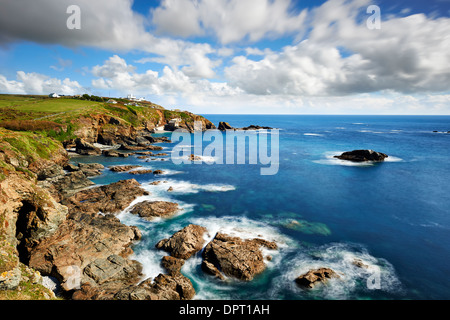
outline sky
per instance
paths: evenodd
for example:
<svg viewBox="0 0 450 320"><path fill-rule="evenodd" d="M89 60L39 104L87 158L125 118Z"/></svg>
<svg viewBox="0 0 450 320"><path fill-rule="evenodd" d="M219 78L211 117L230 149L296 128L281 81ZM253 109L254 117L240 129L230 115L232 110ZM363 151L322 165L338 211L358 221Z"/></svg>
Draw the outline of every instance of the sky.
<svg viewBox="0 0 450 320"><path fill-rule="evenodd" d="M21 94L48 94L54 92L67 95L88 93L101 96L122 97L132 94L171 109L176 108L202 114L416 114L432 115L450 114L450 0L183 0L144 1L140 0L0 0L0 93Z"/></svg>

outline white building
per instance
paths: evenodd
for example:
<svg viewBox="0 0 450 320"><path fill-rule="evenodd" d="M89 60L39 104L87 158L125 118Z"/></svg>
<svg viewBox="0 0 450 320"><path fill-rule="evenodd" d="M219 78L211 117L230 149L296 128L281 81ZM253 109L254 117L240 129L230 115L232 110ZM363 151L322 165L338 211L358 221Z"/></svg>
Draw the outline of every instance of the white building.
<svg viewBox="0 0 450 320"><path fill-rule="evenodd" d="M59 98L60 96L59 95L55 93L53 93L49 94L49 97L52 98Z"/></svg>
<svg viewBox="0 0 450 320"><path fill-rule="evenodd" d="M117 101L113 100L114 99L110 99L106 102L112 104L117 104Z"/></svg>

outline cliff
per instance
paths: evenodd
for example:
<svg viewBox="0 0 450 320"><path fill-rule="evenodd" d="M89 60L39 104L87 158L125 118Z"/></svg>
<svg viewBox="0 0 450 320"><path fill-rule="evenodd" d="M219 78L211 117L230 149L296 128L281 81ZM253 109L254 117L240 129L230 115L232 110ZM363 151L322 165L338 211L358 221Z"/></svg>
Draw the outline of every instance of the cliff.
<svg viewBox="0 0 450 320"><path fill-rule="evenodd" d="M66 297L77 299L115 299L117 292L122 292L119 298L127 295L124 288L134 289L141 276L142 265L128 258L132 252L130 245L141 236L139 230L122 224L114 215L124 209L137 197L146 193L135 180L120 181L111 185L85 189L93 184L88 178L91 168L77 167L69 164L69 157L65 148L77 142L86 145L96 143L132 147L146 141L146 146L155 141L150 135L155 128L168 125L171 119L177 119L177 127L193 130L193 121L202 121L203 129L214 128L213 124L203 117L187 112L166 110L158 106L129 106L124 103L113 105L103 103L85 104L69 104L66 110L56 108L53 101L41 98L31 104L17 105L5 108L0 107L0 160L0 299L55 299L53 292L43 286L43 276L52 276L58 280ZM185 297L177 289L182 284L191 286L190 282L180 275L160 275L172 284L162 291L152 290L152 298ZM96 206L92 212L93 198ZM34 105L41 104L41 109Z"/></svg>

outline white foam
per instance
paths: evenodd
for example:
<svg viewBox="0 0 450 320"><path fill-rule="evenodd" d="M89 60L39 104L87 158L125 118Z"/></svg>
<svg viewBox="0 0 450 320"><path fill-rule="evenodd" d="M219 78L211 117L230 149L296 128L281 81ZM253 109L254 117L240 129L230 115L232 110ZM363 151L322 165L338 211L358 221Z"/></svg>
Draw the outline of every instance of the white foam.
<svg viewBox="0 0 450 320"><path fill-rule="evenodd" d="M166 183L161 182L160 184L156 185L150 185L150 183L145 183L142 185L145 189L151 191L149 192L153 192L156 190L162 190L167 191L170 185L173 189L170 193L179 193L186 194L202 192L223 192L235 190L235 186L224 184L210 184L202 185L193 183L186 181L181 181L169 179Z"/></svg>
<svg viewBox="0 0 450 320"><path fill-rule="evenodd" d="M374 162L369 161L365 162L356 162L334 158L334 156L342 154L345 151L329 151L324 154L324 155L326 159L314 160L312 161L315 163L329 165L353 166L362 166L360 167L370 166L374 165Z"/></svg>
<svg viewBox="0 0 450 320"><path fill-rule="evenodd" d="M323 136L323 134L311 133L305 133L302 135L307 136Z"/></svg>
<svg viewBox="0 0 450 320"><path fill-rule="evenodd" d="M369 254L365 248L359 245L355 245L343 243L333 243L321 247L300 251L291 259L283 264L285 272L273 281L275 285L271 290L270 294L276 296L279 292L287 290L299 295L315 297L319 296L325 299L350 299L355 295L360 296L364 294L368 294L373 290L379 290L387 292L398 292L402 291L402 286L396 275L395 271L392 265L384 259L375 257ZM299 276L306 273L312 269L323 268L332 268L340 277L327 280L326 284L316 286L312 289L306 291L298 287L294 280ZM356 265L356 261L363 263L362 267ZM376 288L372 286L375 282L380 285ZM372 283L372 279L378 280Z"/></svg>

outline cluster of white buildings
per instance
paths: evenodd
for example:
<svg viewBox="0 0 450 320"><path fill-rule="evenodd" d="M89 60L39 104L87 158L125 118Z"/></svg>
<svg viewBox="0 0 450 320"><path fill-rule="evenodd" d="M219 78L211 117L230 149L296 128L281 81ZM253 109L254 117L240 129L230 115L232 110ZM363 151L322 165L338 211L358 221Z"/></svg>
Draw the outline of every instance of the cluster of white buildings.
<svg viewBox="0 0 450 320"><path fill-rule="evenodd" d="M134 94L128 94L127 99L133 101L139 102L141 101L145 101L145 97L138 98L134 96L132 95Z"/></svg>

